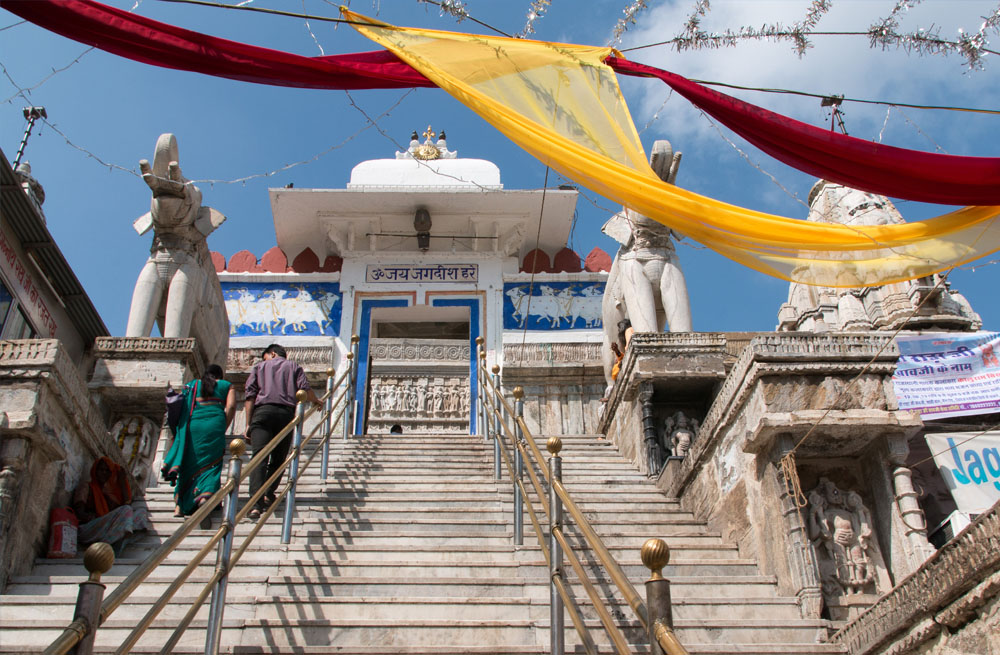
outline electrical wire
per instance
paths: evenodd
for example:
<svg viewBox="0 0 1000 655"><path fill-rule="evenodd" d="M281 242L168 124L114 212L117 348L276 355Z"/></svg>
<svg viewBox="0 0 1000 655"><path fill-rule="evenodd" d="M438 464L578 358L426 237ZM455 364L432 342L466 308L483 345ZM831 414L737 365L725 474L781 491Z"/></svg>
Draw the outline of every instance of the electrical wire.
<svg viewBox="0 0 1000 655"><path fill-rule="evenodd" d="M304 19L329 22L341 24L370 26L370 23L340 18L336 18L318 15L294 12L244 5L232 5L204 0L156 0L160 2L187 4L218 8L256 12ZM471 16L466 16L472 21L503 36L511 38L511 35ZM420 0L429 4L441 7L440 3L433 0Z"/></svg>
<svg viewBox="0 0 1000 655"><path fill-rule="evenodd" d="M842 101L886 106L903 107L921 109L956 111L1000 115L1000 109L974 108L955 106L910 104L899 102L842 97ZM830 94L823 94L779 88L767 87L757 87L738 85L723 82L693 79L689 81L708 86L718 86L728 88L768 93L796 95L821 99L831 98Z"/></svg>

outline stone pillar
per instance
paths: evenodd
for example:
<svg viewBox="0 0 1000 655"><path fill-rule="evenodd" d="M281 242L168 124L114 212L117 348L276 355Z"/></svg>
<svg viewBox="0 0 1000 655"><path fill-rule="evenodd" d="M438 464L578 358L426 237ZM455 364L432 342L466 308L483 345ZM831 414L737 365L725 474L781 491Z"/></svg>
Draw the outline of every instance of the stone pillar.
<svg viewBox="0 0 1000 655"><path fill-rule="evenodd" d="M796 497L789 492L790 481L786 479L779 463L781 458L793 448L793 439L787 435L782 435L776 439L771 458L774 463L779 486L781 490L779 499L787 538L787 549L788 563L799 604L802 618L819 619L823 608L823 598L817 557L807 532L806 526Z"/></svg>
<svg viewBox="0 0 1000 655"><path fill-rule="evenodd" d="M659 434L652 401L654 393L654 387L652 382L644 381L639 384L638 398L641 405L643 437L646 455L647 475L652 476L658 475L663 462L663 458L659 441Z"/></svg>
<svg viewBox="0 0 1000 655"><path fill-rule="evenodd" d="M14 523L13 519L17 514L17 508L30 446L29 442L26 438L18 437L4 433L0 444L0 559L5 565L0 568L0 591L5 587L10 572L7 564L11 563L8 554L8 537ZM6 414L3 414L3 423L6 424Z"/></svg>
<svg viewBox="0 0 1000 655"><path fill-rule="evenodd" d="M888 458L892 481L895 505L902 527L905 546L912 570L918 568L935 550L927 538L927 528L925 515L918 502L918 495L913 485L911 469L905 466L906 459L909 453L908 441L900 435L886 438Z"/></svg>

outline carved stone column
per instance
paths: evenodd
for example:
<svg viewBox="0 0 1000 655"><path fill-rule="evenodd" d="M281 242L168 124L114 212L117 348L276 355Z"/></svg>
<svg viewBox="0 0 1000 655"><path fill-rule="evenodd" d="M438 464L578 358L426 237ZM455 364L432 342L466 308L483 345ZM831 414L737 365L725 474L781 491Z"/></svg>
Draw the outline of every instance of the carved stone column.
<svg viewBox="0 0 1000 655"><path fill-rule="evenodd" d="M927 527L925 515L918 502L918 495L913 485L911 469L905 466L909 450L907 439L900 437L891 437L886 440L888 455L888 460L891 470L895 504L898 510L909 558L914 569L920 566L935 550L927 538Z"/></svg>
<svg viewBox="0 0 1000 655"><path fill-rule="evenodd" d="M819 573L818 559L808 535L806 525L795 496L789 492L789 485L778 462L793 446L793 439L787 435L781 435L776 440L772 455L781 496L779 496L788 546L787 550L788 562L800 607L801 618L819 619L823 608L823 596Z"/></svg>
<svg viewBox="0 0 1000 655"><path fill-rule="evenodd" d="M0 590L4 589L10 572L8 566L10 560L7 555L9 536L17 512L20 490L23 485L23 473L25 469L30 449L30 443L28 439L4 433L0 450L0 561L5 565L0 567ZM6 423L6 414L3 418Z"/></svg>
<svg viewBox="0 0 1000 655"><path fill-rule="evenodd" d="M653 407L652 400L654 393L653 383L646 381L639 384L638 398L641 404L643 435L643 439L645 443L647 467L647 475L654 476L658 475L663 462L663 457L659 441L659 433Z"/></svg>

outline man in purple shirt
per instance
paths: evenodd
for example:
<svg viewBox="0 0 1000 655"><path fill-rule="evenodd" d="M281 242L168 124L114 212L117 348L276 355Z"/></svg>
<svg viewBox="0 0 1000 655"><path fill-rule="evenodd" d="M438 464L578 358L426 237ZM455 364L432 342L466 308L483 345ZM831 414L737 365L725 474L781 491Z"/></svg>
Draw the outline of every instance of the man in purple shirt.
<svg viewBox="0 0 1000 655"><path fill-rule="evenodd" d="M296 401L295 395L300 389L307 392L309 401L316 403L320 402L312 389L301 366L286 359L286 350L278 344L271 344L263 352L263 361L253 366L245 385L245 414L248 428L245 438L250 442L253 454L259 452L294 418ZM271 452L265 462L250 474L250 492L251 496L260 489L265 481L279 469L287 456L292 433L288 433ZM281 479L280 474L250 512L249 519L256 520L275 499L275 492Z"/></svg>

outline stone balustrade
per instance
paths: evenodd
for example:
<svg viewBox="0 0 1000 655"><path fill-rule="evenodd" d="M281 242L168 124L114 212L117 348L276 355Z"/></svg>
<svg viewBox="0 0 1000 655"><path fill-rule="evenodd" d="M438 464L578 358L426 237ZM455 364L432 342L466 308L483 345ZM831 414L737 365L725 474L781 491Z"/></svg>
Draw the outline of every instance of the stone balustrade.
<svg viewBox="0 0 1000 655"><path fill-rule="evenodd" d="M940 634L944 626L953 632L972 617L976 609L1000 594L1000 503L981 516L950 542L946 544L921 567L903 580L874 604L832 636L831 642L843 645L851 655L864 655L878 651L893 653L910 652Z"/></svg>

